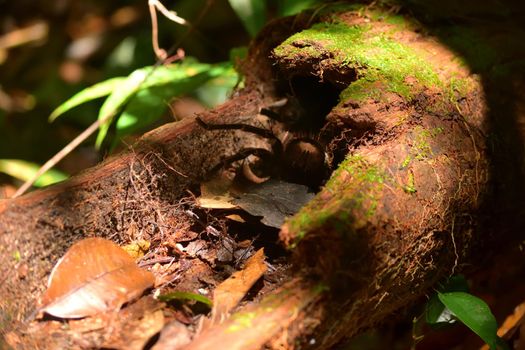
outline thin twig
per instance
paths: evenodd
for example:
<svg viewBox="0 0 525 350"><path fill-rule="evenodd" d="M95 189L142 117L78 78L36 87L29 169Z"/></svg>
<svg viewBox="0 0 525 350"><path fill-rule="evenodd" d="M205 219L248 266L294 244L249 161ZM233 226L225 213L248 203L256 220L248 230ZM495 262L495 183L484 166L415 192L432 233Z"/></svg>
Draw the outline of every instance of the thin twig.
<svg viewBox="0 0 525 350"><path fill-rule="evenodd" d="M161 12L164 16L174 22L183 25L185 25L189 23L183 18L177 15L175 11L170 11L166 9L166 8L160 1L156 0L149 0L149 4L155 6L155 8Z"/></svg>
<svg viewBox="0 0 525 350"><path fill-rule="evenodd" d="M158 24L156 10L154 5L152 1L149 1L148 5L152 24L152 41L153 49L155 53L156 57L163 60L167 58L167 54L165 50L161 49L160 48L158 44Z"/></svg>
<svg viewBox="0 0 525 350"><path fill-rule="evenodd" d="M158 257L160 258L156 258L144 261L139 262L138 265L139 267L143 267L156 264L159 263L159 264L170 263L170 264L177 259L174 257Z"/></svg>
<svg viewBox="0 0 525 350"><path fill-rule="evenodd" d="M34 176L25 182L15 193L11 198L15 198L25 193L39 177L53 167L97 130L102 123L110 119L113 115L109 115L104 118L98 119L74 139L67 145L44 164L40 168L34 175Z"/></svg>
<svg viewBox="0 0 525 350"><path fill-rule="evenodd" d="M180 59L184 58L184 52L182 49L178 49L176 55L169 57L168 52L160 47L158 43L158 27L157 10L162 13L165 17L174 22L183 25L187 25L188 23L186 20L178 16L176 12L167 10L162 3L158 0L149 0L148 4L152 25L152 41L153 49L157 58L164 61L170 61L165 63L170 63Z"/></svg>

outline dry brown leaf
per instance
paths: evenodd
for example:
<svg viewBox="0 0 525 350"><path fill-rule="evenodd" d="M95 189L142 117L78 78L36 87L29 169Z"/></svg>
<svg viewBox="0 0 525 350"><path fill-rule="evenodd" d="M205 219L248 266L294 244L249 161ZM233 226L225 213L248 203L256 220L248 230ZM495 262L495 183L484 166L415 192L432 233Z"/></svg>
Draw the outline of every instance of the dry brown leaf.
<svg viewBox="0 0 525 350"><path fill-rule="evenodd" d="M224 217L230 220L242 223L243 223L247 222L240 216L236 214L230 214L232 215L227 215Z"/></svg>
<svg viewBox="0 0 525 350"><path fill-rule="evenodd" d="M230 196L229 192L226 192L222 194L206 194L199 196L196 200L197 205L202 208L211 209L233 209L238 207L230 202L234 200L234 198Z"/></svg>
<svg viewBox="0 0 525 350"><path fill-rule="evenodd" d="M198 206L209 209L229 209L236 208L236 205L231 202L235 199L230 195L229 190L232 185L232 180L224 172L207 182L205 182L200 185L201 195L196 200Z"/></svg>
<svg viewBox="0 0 525 350"><path fill-rule="evenodd" d="M226 316L242 299L259 278L266 272L267 268L265 261L264 250L261 248L251 257L247 261L244 269L236 272L223 282L215 289L213 301L214 305L212 309L211 318L211 324L207 325L208 326L215 323L222 322Z"/></svg>
<svg viewBox="0 0 525 350"><path fill-rule="evenodd" d="M138 267L128 253L111 241L100 238L87 238L74 244L59 261L55 266L49 278L48 288L41 299L41 311L61 318L76 318L90 316L102 312L117 309L123 304L139 296L146 289L154 285L154 275Z"/></svg>
<svg viewBox="0 0 525 350"><path fill-rule="evenodd" d="M505 339L509 339L513 332L523 324L525 320L525 302L519 305L514 309L514 313L506 318L504 322L497 332L498 336Z"/></svg>
<svg viewBox="0 0 525 350"><path fill-rule="evenodd" d="M121 247L133 258L138 259L144 256L148 251L151 245L152 244L148 241L143 239L138 239L140 240L135 240L128 244Z"/></svg>
<svg viewBox="0 0 525 350"><path fill-rule="evenodd" d="M271 179L263 183L252 186L242 193L238 193L236 198L231 202L251 215L262 217L261 222L265 225L272 227L279 228L282 226L286 218L295 214L316 195L311 192L307 186Z"/></svg>

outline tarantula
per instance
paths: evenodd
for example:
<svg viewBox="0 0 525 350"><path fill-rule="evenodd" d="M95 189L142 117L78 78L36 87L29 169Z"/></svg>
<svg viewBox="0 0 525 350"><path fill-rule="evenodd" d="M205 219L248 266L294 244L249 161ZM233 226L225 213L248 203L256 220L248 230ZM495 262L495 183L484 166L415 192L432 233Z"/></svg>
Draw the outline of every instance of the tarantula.
<svg viewBox="0 0 525 350"><path fill-rule="evenodd" d="M292 131L291 127L281 118L279 114L268 108L262 108L258 113L269 118L268 127L260 127L241 123L223 124L214 124L208 123L197 117L196 121L203 128L207 130L240 130L257 135L266 139L270 142L270 149L258 148L247 148L242 150L237 154L227 159L215 169L222 167L235 161L242 160L242 172L245 177L252 182L261 183L272 177L282 179L286 181L303 184L315 188L321 185L327 174L328 168L328 161L324 150L320 143L313 138L305 136L298 136L301 132Z"/></svg>

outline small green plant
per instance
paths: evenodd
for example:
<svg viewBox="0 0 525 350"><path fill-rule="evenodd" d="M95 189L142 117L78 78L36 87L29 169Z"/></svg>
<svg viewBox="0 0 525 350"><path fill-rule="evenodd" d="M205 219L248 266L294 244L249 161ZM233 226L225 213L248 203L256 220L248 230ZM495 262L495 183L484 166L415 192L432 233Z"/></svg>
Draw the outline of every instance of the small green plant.
<svg viewBox="0 0 525 350"><path fill-rule="evenodd" d="M199 294L189 292L175 291L165 294L159 295L157 299L164 302L181 301L189 301L198 302L203 304L211 308L213 305L212 301L208 298Z"/></svg>
<svg viewBox="0 0 525 350"><path fill-rule="evenodd" d="M434 328L438 328L458 322L461 322L479 336L482 340L488 344L491 350L502 349L508 349L508 347L501 338L497 337L497 322L489 307L484 301L468 292L468 286L464 277L460 275L453 276L441 287L436 292L427 303L425 309L425 322Z"/></svg>
<svg viewBox="0 0 525 350"><path fill-rule="evenodd" d="M107 96L98 114L100 125L96 141L96 145L99 149L107 136L111 126L114 122L116 133L115 137L117 141L123 136L137 131L150 125L160 118L167 110L169 100L175 97L187 94L199 92L205 99L215 102L221 102L212 96L212 88L217 89L217 85L209 84L212 80L221 79L220 88L229 92L239 79L231 62L213 64L199 63L195 59L187 58L183 62L161 66L149 66L135 70L128 77L115 77L89 87L81 91L63 103L53 111L49 119L53 121L68 111L81 104L103 97ZM206 86L209 90L201 89Z"/></svg>

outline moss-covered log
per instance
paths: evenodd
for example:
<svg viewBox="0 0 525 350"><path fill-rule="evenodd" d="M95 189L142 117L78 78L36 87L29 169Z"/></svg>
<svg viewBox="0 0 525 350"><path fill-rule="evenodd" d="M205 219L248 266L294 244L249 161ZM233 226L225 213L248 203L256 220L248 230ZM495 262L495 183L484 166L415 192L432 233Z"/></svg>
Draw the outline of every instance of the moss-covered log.
<svg viewBox="0 0 525 350"><path fill-rule="evenodd" d="M287 328L290 344L300 339L306 344L313 339L316 348L326 348L382 320L385 316L417 299L439 279L452 274L470 253L471 245L481 238L476 222L489 179L488 162L483 133L486 114L486 105L479 79L454 58L454 54L431 38L416 34L406 19L363 7L337 14L326 12L321 22L290 37L271 52L282 78L291 80L314 76L319 85L328 84L342 90L337 104L328 114L321 135L328 139L334 161L346 156L318 195L281 229L281 240L294 253L295 265L309 276L306 288L321 292L309 305L294 304L301 316L294 326ZM255 314L264 314L264 307L257 308ZM259 325L255 317L249 325ZM285 297L274 304L277 309ZM269 340L281 337L275 333Z"/></svg>
<svg viewBox="0 0 525 350"><path fill-rule="evenodd" d="M252 45L246 63L247 87L228 103L199 117L210 122L249 122L259 109L284 96L292 95L299 105L296 113L317 118L319 142L325 146L330 164L335 170L315 198L285 223L280 233L282 244L292 252L295 273L277 289L233 314L228 320L197 335L186 348L199 349L227 342L229 349L257 349L266 346L277 348L291 346L327 348L381 321L388 315L421 297L437 281L456 272L483 238L478 218L490 197L491 174L486 139L488 133L487 102L480 80L455 54L406 18L363 5L339 6L269 23ZM3 283L0 287L2 323L13 329L24 329L22 319L29 312L53 263L73 241L92 234L115 238L125 236L132 222L145 228L149 222L158 220L159 213L153 210L140 222L127 218L120 205L127 202L130 175L140 173L156 186L148 192L156 208L173 205L223 160L252 145L254 139L236 131L210 131L197 127L193 120L165 126L144 136L131 152L122 154L63 184L0 203L0 242ZM27 266L31 274L16 273L21 266ZM173 219L165 225L177 225L178 221Z"/></svg>

